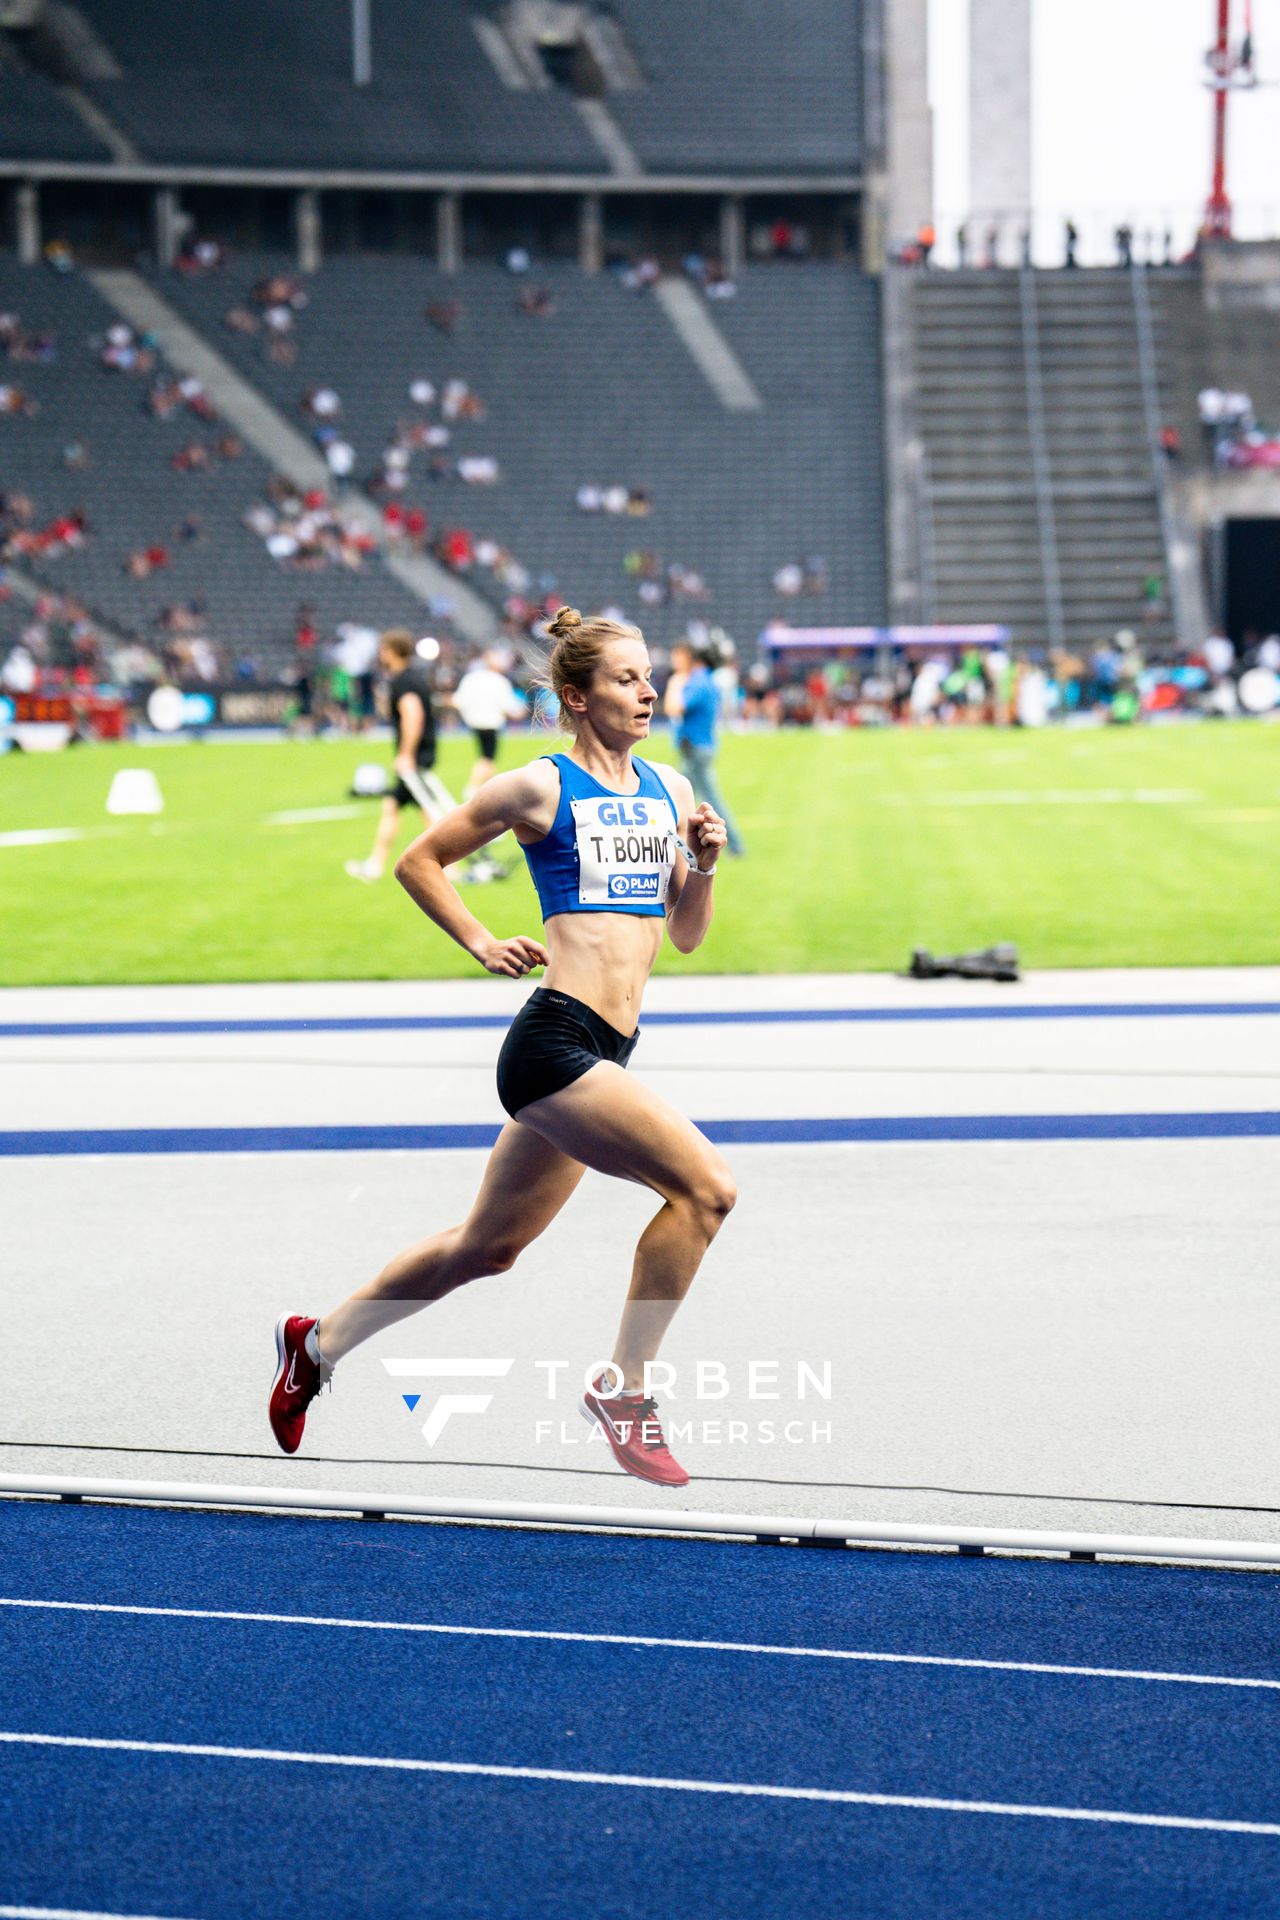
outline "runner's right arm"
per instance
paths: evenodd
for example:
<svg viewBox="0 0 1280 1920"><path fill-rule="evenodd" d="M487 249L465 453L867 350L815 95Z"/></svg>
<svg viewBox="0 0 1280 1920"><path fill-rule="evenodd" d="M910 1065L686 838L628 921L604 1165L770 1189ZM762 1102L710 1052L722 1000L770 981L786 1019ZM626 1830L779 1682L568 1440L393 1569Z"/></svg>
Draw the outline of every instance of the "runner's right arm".
<svg viewBox="0 0 1280 1920"><path fill-rule="evenodd" d="M549 956L543 942L524 935L498 940L472 913L443 871L516 827L526 827L537 833L547 832L554 809L555 775L546 761L491 778L472 799L421 834L397 861L394 874L418 907L489 972L520 978L534 967L549 965Z"/></svg>

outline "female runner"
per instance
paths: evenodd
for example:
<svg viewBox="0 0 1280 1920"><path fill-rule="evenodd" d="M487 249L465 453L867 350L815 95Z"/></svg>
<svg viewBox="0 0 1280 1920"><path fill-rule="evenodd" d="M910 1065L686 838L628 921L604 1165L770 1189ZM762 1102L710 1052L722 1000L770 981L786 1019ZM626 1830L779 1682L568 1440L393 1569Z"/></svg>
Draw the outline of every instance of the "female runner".
<svg viewBox="0 0 1280 1920"><path fill-rule="evenodd" d="M621 1468L647 1481L678 1488L689 1479L668 1450L644 1375L712 1240L735 1202L734 1182L722 1157L690 1121L624 1071L636 1045L642 994L666 930L680 952L695 951L711 923L715 868L726 843L726 826L709 804L697 805L683 774L633 755L648 737L656 700L645 643L638 629L562 607L551 623L550 684L574 747L488 781L469 802L423 833L398 861L395 874L420 908L489 972L519 978L540 965L548 970L509 1028L498 1062L498 1093L508 1115L467 1220L405 1249L370 1283L319 1320L285 1315L276 1327L278 1365L270 1403L270 1421L281 1449L293 1454L301 1441L307 1408L338 1362L360 1342L475 1278L506 1270L562 1209L587 1167L649 1187L663 1202L639 1240L610 1373L599 1374L581 1408L603 1431ZM444 872L510 829L517 835L539 895L547 944L529 937L496 938L476 919ZM681 838L695 857L690 865L677 844Z"/></svg>

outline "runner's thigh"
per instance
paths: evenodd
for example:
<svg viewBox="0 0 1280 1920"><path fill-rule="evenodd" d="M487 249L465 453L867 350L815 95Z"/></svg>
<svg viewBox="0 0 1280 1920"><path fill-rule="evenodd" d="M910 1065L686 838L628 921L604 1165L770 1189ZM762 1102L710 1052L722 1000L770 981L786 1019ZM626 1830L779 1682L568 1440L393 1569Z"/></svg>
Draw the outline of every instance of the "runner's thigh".
<svg viewBox="0 0 1280 1920"><path fill-rule="evenodd" d="M543 1232L573 1193L585 1170L585 1165L535 1130L514 1120L508 1120L491 1152L478 1194L463 1229L468 1238L488 1244L497 1241L522 1248Z"/></svg>
<svg viewBox="0 0 1280 1920"><path fill-rule="evenodd" d="M709 1187L719 1191L732 1184L728 1168L713 1144L681 1113L615 1063L601 1061L568 1086L521 1109L521 1122L570 1155L593 1169L648 1186L668 1199L705 1193Z"/></svg>

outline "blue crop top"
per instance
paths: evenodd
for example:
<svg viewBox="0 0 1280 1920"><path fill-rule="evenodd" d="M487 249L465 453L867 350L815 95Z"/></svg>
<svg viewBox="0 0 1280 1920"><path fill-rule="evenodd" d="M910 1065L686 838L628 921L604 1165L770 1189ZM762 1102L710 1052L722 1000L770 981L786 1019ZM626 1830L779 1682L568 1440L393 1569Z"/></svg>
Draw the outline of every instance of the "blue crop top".
<svg viewBox="0 0 1280 1920"><path fill-rule="evenodd" d="M632 757L641 782L635 795L621 795L606 788L563 753L544 756L555 764L560 774L560 798L553 826L543 839L522 847L539 899L544 921L562 912L602 911L653 916L665 914L665 899L676 854L677 812L665 785L649 763Z"/></svg>

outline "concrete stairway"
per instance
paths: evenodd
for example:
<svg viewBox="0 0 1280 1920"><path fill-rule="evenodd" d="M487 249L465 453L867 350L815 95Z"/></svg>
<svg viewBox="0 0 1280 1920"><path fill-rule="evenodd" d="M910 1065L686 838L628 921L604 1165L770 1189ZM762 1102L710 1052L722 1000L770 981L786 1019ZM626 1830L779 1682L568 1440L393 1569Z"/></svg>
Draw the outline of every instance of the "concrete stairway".
<svg viewBox="0 0 1280 1920"><path fill-rule="evenodd" d="M1025 289L1014 271L923 274L914 280L911 303L915 407L926 458L926 514L931 530L934 613L940 620L1005 622L1020 643L1042 643L1057 636L1075 648L1142 623L1142 587L1148 574L1165 572L1160 516L1144 414L1133 294L1128 275L1117 272L1036 272ZM1168 614L1144 629L1151 638L1169 638Z"/></svg>

